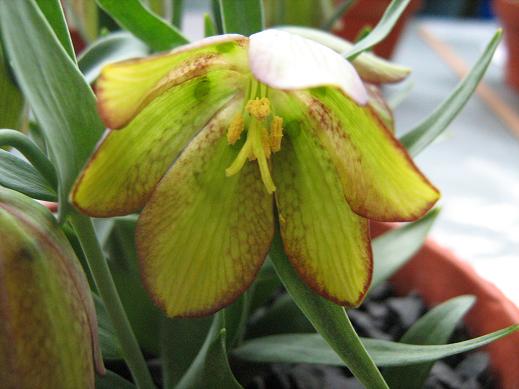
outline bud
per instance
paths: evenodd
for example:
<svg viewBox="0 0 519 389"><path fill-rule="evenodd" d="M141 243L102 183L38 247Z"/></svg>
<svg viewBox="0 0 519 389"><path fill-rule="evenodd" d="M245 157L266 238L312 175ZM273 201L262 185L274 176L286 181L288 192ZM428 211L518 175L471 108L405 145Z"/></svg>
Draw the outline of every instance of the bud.
<svg viewBox="0 0 519 389"><path fill-rule="evenodd" d="M3 388L64 388L95 388L94 365L102 375L104 369L97 339L97 324L93 302L85 276L69 243L48 210L31 199L11 190L0 188L0 312L0 381Z"/></svg>

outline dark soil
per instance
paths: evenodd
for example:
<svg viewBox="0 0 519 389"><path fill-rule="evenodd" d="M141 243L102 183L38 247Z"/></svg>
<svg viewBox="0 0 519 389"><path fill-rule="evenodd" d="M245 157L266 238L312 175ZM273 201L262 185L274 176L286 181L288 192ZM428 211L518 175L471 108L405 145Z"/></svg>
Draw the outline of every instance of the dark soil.
<svg viewBox="0 0 519 389"><path fill-rule="evenodd" d="M397 297L389 284L384 284L371 292L369 297L359 309L349 310L349 317L360 336L394 341L398 341L411 325L426 312L427 308L418 294L414 293L404 297ZM333 389L344 388L359 389L363 387L351 374L347 369L333 366L302 364L272 364L266 366L262 372L254 377L245 388L250 389ZM498 389L489 371L489 359L486 353L477 351L457 355L436 362L424 387L426 389ZM457 342L470 338L461 322L449 342Z"/></svg>

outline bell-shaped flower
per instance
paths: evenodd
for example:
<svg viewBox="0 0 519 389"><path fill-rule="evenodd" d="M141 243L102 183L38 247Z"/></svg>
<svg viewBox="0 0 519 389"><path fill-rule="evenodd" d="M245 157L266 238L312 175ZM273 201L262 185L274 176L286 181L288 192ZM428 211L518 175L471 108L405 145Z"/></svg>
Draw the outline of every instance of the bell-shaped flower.
<svg viewBox="0 0 519 389"><path fill-rule="evenodd" d="M437 202L439 193L417 169L409 156L368 103L368 95L360 78L350 63L331 49L309 40L286 32L268 30L251 36L229 35L208 38L166 54L108 65L102 72L97 84L99 112L109 129L75 184L71 196L73 203L85 213L99 218L141 211L136 236L143 280L154 300L171 316L193 316L211 313L230 303L252 283L270 248L277 216L286 253L300 276L319 294L341 305L356 307L362 300L371 281L372 259L368 220L407 221L419 218Z"/></svg>
<svg viewBox="0 0 519 389"><path fill-rule="evenodd" d="M54 388L59 389L78 388L93 389L95 385L94 367L103 374L104 368L98 344L96 315L88 283L72 248L49 211L31 199L11 190L0 188L0 235L2 239L0 246L0 380L2 388Z"/></svg>

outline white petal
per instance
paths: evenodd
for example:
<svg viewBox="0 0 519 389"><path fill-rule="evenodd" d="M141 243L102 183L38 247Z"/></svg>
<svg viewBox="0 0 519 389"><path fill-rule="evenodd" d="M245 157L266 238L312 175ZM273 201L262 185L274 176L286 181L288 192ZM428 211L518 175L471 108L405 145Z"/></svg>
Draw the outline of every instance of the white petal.
<svg viewBox="0 0 519 389"><path fill-rule="evenodd" d="M252 72L259 81L273 88L288 90L295 90L321 86L336 86L362 106L368 102L368 96L360 78L351 64L340 55L327 47L302 37L284 31L274 30L267 30L250 36L249 51L249 64Z"/></svg>

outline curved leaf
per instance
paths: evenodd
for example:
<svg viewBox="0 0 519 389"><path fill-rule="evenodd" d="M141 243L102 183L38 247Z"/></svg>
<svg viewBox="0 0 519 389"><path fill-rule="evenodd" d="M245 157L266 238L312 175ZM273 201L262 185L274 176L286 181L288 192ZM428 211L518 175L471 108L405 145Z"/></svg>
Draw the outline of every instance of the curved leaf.
<svg viewBox="0 0 519 389"><path fill-rule="evenodd" d="M103 128L96 111L94 95L73 61L57 39L42 13L33 0L26 1L0 1L0 24L4 43L20 86L40 124L48 146L50 157L56 167L59 183L60 216L63 217L69 208L67 199L69 190L78 173L100 136Z"/></svg>
<svg viewBox="0 0 519 389"><path fill-rule="evenodd" d="M401 343L424 345L442 344L446 343L454 331L457 324L473 305L475 301L475 296L459 296L448 301L434 308L418 320L403 336L400 340ZM398 367L389 368L383 372L386 379L390 387L397 387L400 389L408 389L421 388L428 376L435 362Z"/></svg>
<svg viewBox="0 0 519 389"><path fill-rule="evenodd" d="M122 26L144 42L156 51L168 50L189 42L181 33L177 28L169 24L159 17L146 9L140 0L127 0L123 1L117 0L97 0L98 5L118 22Z"/></svg>
<svg viewBox="0 0 519 389"><path fill-rule="evenodd" d="M351 59L374 46L380 42L389 34L411 0L393 0L387 8L379 22L373 30L364 38L355 44L351 50L347 51L344 55L347 59Z"/></svg>
<svg viewBox="0 0 519 389"><path fill-rule="evenodd" d="M254 362L283 363L298 363L325 364L342 366L344 363L319 334L291 334L289 335L276 335L254 339L233 350L233 355L242 359ZM362 338L362 342L378 366L393 366L408 365L434 361L449 356L472 350L490 343L513 333L519 330L518 324L482 336L465 341L443 345L413 345L382 340Z"/></svg>
<svg viewBox="0 0 519 389"><path fill-rule="evenodd" d="M0 185L15 190L35 199L50 201L56 201L57 197L56 193L45 179L33 166L12 154L0 149Z"/></svg>
<svg viewBox="0 0 519 389"><path fill-rule="evenodd" d="M414 156L420 152L441 134L458 114L465 105L474 92L490 63L502 37L502 30L498 30L493 37L467 76L461 81L448 98L443 101L431 114L416 127L405 134L400 139L401 143L405 146L410 154Z"/></svg>

